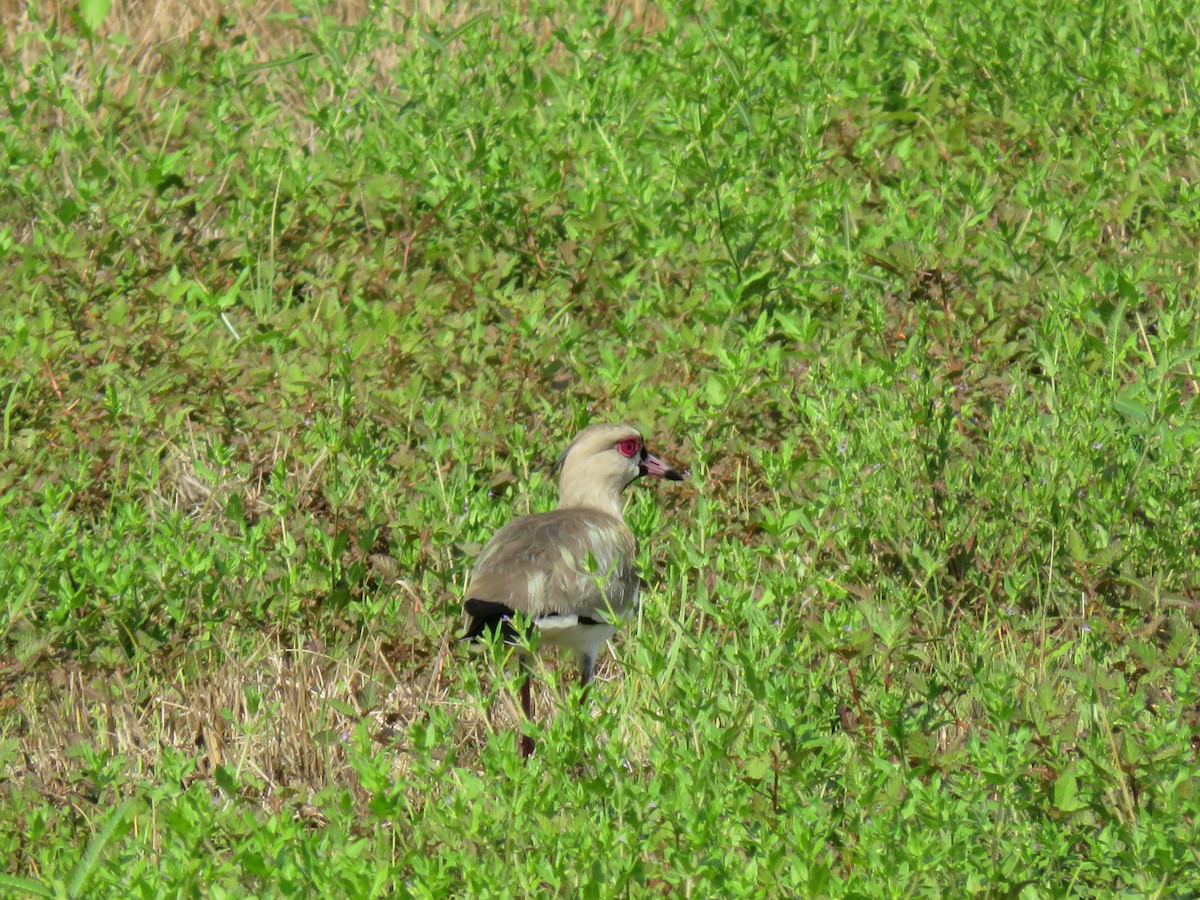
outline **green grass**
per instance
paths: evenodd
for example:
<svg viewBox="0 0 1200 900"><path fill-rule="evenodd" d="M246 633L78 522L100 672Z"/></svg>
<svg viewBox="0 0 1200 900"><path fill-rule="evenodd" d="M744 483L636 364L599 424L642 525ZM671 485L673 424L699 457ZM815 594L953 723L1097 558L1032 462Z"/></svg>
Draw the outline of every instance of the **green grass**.
<svg viewBox="0 0 1200 900"><path fill-rule="evenodd" d="M475 5L432 16L390 6L249 8L192 26L165 5L149 21L90 2L76 18L4 8L0 193L0 408L0 890L53 897L481 895L684 896L1189 896L1200 892L1200 376L1199 38L1186 4L1008 4L712 5L667 12L641 4ZM522 763L510 675L453 643L472 554L509 516L556 502L550 465L578 427L595 420L641 422L653 450L693 469L686 484L635 487L628 511L650 585L641 615L603 660L586 712L576 710L569 661L541 686L537 756Z"/></svg>

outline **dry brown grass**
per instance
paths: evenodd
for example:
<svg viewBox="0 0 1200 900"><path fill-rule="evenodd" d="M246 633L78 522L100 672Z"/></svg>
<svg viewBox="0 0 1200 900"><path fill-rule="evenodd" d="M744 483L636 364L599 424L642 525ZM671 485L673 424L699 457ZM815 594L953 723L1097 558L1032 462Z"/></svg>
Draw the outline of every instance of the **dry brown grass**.
<svg viewBox="0 0 1200 900"><path fill-rule="evenodd" d="M73 662L25 680L12 713L24 720L24 763L10 774L51 797L68 793L80 764L71 749L79 744L124 757L139 774L157 771L165 752L173 751L196 760L196 777L210 777L219 765L255 777L262 784L264 797L284 787L316 791L331 784L355 785L345 746L357 723L351 714L366 715L360 699L373 688L389 702L370 712L396 727L412 721L419 713L416 682L389 692L381 686L392 681L390 668L377 645L363 643L350 658L334 659L316 647L285 647L264 642L252 656L230 657L160 680L131 671L90 672ZM396 766L403 768L403 753L396 754Z"/></svg>
<svg viewBox="0 0 1200 900"><path fill-rule="evenodd" d="M73 661L39 673L11 673L5 704L8 723L20 722L22 759L9 770L10 779L54 802L67 803L86 786L86 760L75 749L85 747L125 759L126 773L140 780L161 771L165 753L194 760L193 778L210 779L220 765L233 773L268 807L276 807L286 795L303 804L316 792L331 786L346 788L366 802L349 758L357 727L364 721L380 753L390 753L393 775L401 775L407 766L406 729L434 704L452 706L460 725L460 741L468 746L484 739L493 725L468 701L458 697L442 674L445 646L419 666L397 673L381 640L367 638L336 659L319 646L289 647L264 639L253 654L201 661L162 679L134 671L90 671Z"/></svg>
<svg viewBox="0 0 1200 900"><path fill-rule="evenodd" d="M238 779L242 796L275 813L285 805L301 816L316 793L328 788L346 789L364 808L370 800L351 761L359 727L365 724L376 755L390 757L391 776L400 780L409 767L408 729L439 707L456 722L453 744L435 750L435 755L452 754L457 764L478 768L481 748L496 733L517 728L520 713L514 692L501 687L490 704L461 690L461 665L489 666L485 659L469 659L450 634L438 645L397 652L395 638L367 635L332 653L318 642L291 647L265 637L251 653L229 654L214 648L202 654L178 653L171 673L89 667L65 658L50 666L45 658L28 669L14 663L0 671L0 700L9 733L20 738L21 756L8 770L10 789L31 791L58 806L78 806L94 793L88 761L105 752L122 761L125 783L161 780L167 755L195 763L188 780L212 780L221 766ZM534 687L538 719L544 722L568 709L561 692L574 678L549 676L544 670ZM617 662L606 657L597 672L601 680L623 680Z"/></svg>
<svg viewBox="0 0 1200 900"><path fill-rule="evenodd" d="M121 35L124 41L99 45L108 61L127 71L141 73L156 70L169 47L201 32L215 39L245 41L252 62L266 62L288 56L306 44L304 11L288 0L247 0L233 5L212 0L167 0L157 3L116 0L98 33L103 39ZM434 23L444 29L454 29L480 16L494 21L501 10L512 8L509 3L483 1L460 3L403 0L393 3L372 3L367 0L340 0L322 5L325 15L344 27L356 25L369 15L377 16L381 28L399 35L420 33L407 26ZM55 22L63 31L78 32L69 14L78 4L56 0L33 4L16 0L0 0L0 44L9 56L25 66L40 52L37 43L23 40ZM604 9L611 20L642 34L654 34L667 22L658 6L646 0L605 0ZM360 63L385 83L403 47L385 44ZM549 40L561 22L540 16L528 19L528 28L542 41ZM87 47L80 47L81 63L88 55Z"/></svg>

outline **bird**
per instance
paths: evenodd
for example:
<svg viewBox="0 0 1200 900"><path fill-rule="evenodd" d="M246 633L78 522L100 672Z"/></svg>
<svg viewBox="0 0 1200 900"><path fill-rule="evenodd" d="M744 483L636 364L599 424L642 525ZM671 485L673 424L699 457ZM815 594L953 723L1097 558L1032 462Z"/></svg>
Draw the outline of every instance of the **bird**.
<svg viewBox="0 0 1200 900"><path fill-rule="evenodd" d="M460 640L477 642L498 631L506 644L522 645L526 637L537 636L537 643L568 648L577 656L582 703L592 680L597 653L616 631L617 622L637 607L641 580L635 565L637 542L623 515L623 491L643 475L681 482L688 474L649 452L639 431L628 424L592 424L578 433L555 464L559 477L559 502L556 510L514 517L491 537L477 557L464 595L463 609L468 625ZM527 651L518 651L522 671L521 700L523 715L532 720L531 661ZM522 739L522 757L533 755L533 739L527 734Z"/></svg>

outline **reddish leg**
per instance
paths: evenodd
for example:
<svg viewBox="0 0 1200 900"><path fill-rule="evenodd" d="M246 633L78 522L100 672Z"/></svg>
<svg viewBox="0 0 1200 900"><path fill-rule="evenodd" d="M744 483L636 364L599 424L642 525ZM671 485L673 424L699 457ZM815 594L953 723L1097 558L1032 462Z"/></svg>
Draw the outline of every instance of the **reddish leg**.
<svg viewBox="0 0 1200 900"><path fill-rule="evenodd" d="M531 723L533 719L533 713L531 689L532 672L528 664L522 664L523 678L521 688L522 709L526 720ZM523 758L528 758L533 755L535 744L531 735L523 733L521 740L521 754Z"/></svg>
<svg viewBox="0 0 1200 900"><path fill-rule="evenodd" d="M580 705L585 706L589 692L589 686L593 678L594 666L594 659L585 656L580 658L580 684L581 690Z"/></svg>

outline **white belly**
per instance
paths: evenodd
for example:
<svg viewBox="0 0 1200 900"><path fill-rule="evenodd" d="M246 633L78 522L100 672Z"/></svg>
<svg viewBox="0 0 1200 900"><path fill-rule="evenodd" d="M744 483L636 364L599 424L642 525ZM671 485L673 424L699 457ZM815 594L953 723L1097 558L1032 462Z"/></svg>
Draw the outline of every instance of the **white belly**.
<svg viewBox="0 0 1200 900"><path fill-rule="evenodd" d="M548 644L568 648L581 657L594 659L607 640L615 634L617 628L610 624L579 624L579 616L571 615L558 615L536 619L541 639ZM600 613L587 618L600 618Z"/></svg>

